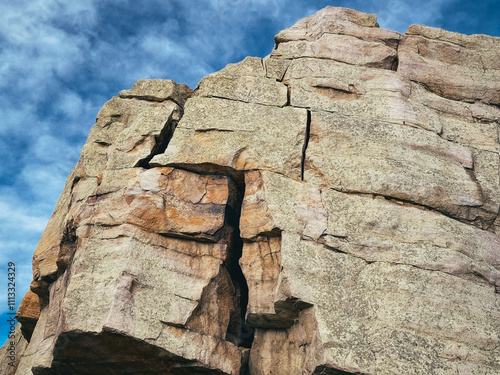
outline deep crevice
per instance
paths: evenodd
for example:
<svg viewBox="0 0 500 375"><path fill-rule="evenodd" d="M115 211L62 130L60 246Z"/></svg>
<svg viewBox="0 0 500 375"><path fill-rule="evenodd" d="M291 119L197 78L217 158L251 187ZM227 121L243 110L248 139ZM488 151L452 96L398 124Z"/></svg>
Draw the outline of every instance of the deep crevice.
<svg viewBox="0 0 500 375"><path fill-rule="evenodd" d="M57 269L57 278L61 276L66 270L73 261L74 256L77 249L77 244L78 238L76 233L77 225L71 220L66 224L60 246L60 250L56 261Z"/></svg>
<svg viewBox="0 0 500 375"><path fill-rule="evenodd" d="M240 258L242 257L243 245L243 239L241 238L239 226L242 206L245 190L245 186L244 179L240 178L240 182L235 181L236 188L234 206L227 204L225 218L226 222L232 229L231 242L226 266L232 281L239 294L239 314L235 314L232 322L228 325L237 327L238 342L238 346L246 348L250 348L253 342L254 336L254 328L246 324L245 318L247 310L249 295L249 290L247 282L239 263Z"/></svg>
<svg viewBox="0 0 500 375"><path fill-rule="evenodd" d="M284 61L288 61L288 64L284 70L280 79L276 80L279 82L281 82L283 83L287 86L289 85L283 82L287 73L290 67L292 59L286 59L285 57Z"/></svg>
<svg viewBox="0 0 500 375"><path fill-rule="evenodd" d="M186 359L171 353L164 349L150 344L145 341L111 330L104 329L99 333L91 333L79 331L73 331L63 332L59 334L55 343L54 356L49 368L44 365L39 365L31 369L34 375L52 375L71 374L75 375L94 374L166 374L205 374L209 375L222 374L222 371L200 367L198 362Z"/></svg>
<svg viewBox="0 0 500 375"><path fill-rule="evenodd" d="M396 71L398 70L399 64L399 51L400 39L398 39L397 42L395 50L396 50L396 55L391 67L391 70Z"/></svg>
<svg viewBox="0 0 500 375"><path fill-rule="evenodd" d="M301 311L313 307L313 304L302 300L296 297L289 297L283 300L277 301L274 304L275 313L254 313L249 314L247 320L250 325L257 328L278 330L280 329L285 330L290 328L297 323Z"/></svg>
<svg viewBox="0 0 500 375"><path fill-rule="evenodd" d="M158 136L155 136L155 145L148 156L142 159L137 163L135 167L141 167L145 169L151 168L149 163L156 155L164 153L167 148L169 143L172 138L178 123L178 121L172 120L168 120L167 122Z"/></svg>
<svg viewBox="0 0 500 375"><path fill-rule="evenodd" d="M159 98L151 95L123 94L121 95L119 94L120 99L126 99L133 100L150 102L157 103L164 103L170 101L176 104L181 108L183 108L183 105L177 100L173 97L168 96L167 98ZM192 94L187 96L187 101Z"/></svg>
<svg viewBox="0 0 500 375"><path fill-rule="evenodd" d="M304 143L302 151L301 170L301 181L304 181L305 164L306 158L306 154L309 142L310 135L311 117L311 111L307 109L307 117L306 130Z"/></svg>

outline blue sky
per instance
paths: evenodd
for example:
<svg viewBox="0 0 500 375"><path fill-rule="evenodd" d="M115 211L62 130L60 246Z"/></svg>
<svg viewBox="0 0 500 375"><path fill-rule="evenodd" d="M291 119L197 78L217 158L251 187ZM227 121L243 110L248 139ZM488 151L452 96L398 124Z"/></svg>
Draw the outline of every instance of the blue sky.
<svg viewBox="0 0 500 375"><path fill-rule="evenodd" d="M187 84L193 88L203 76L221 69L228 63L240 61L246 56L265 56L273 49L275 33L327 5L340 6L377 14L381 27L403 32L412 24L424 24L468 34L479 33L500 36L500 0L469 1L445 0L411 1L387 0L318 1L314 0L145 0L141 1L123 0L18 0L14 2L0 1L0 281L0 339L5 342L7 328L5 314L7 310L7 262L12 261L17 264L17 304L27 290L31 279L31 260L33 252L64 185L67 176L79 157L81 148L101 106L120 90L130 88L139 78L164 78Z"/></svg>

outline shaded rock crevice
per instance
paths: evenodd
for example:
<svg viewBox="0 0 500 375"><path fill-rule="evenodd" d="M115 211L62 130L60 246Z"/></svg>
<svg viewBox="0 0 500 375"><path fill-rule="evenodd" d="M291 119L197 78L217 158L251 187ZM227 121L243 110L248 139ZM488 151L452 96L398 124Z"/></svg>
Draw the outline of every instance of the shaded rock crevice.
<svg viewBox="0 0 500 375"><path fill-rule="evenodd" d="M173 136L175 130L179 121L177 120L173 120L167 122L162 130L158 136L155 136L155 145L152 149L150 154L146 157L138 161L134 167L138 167L142 168L147 169L151 168L149 163L154 156L164 153L167 148L169 143ZM180 117L182 119L182 113Z"/></svg>
<svg viewBox="0 0 500 375"><path fill-rule="evenodd" d="M226 220L228 224L232 228L231 243L229 250L229 255L226 266L232 281L237 291L239 313L234 310L230 322L230 329L225 339L230 338L235 335L237 339L235 343L239 346L245 348L251 348L254 337L254 329L245 320L249 298L249 291L247 281L239 263L242 256L243 246L243 240L240 234L240 221L242 204L245 192L245 187L244 176L238 177L239 182L235 181L236 187L236 195L234 207L229 205L226 208ZM232 175L238 175L238 171L233 171Z"/></svg>
<svg viewBox="0 0 500 375"><path fill-rule="evenodd" d="M194 164L188 163L169 163L165 166L177 169L192 172L197 174L204 175L226 176L230 178L234 181L239 190L241 186L245 183L244 179L244 175L243 171L235 170L234 168L220 165L212 163L198 163ZM153 162L149 164L153 167L158 167L163 166Z"/></svg>
<svg viewBox="0 0 500 375"><path fill-rule="evenodd" d="M297 323L300 313L303 310L313 307L313 305L296 297L290 297L283 300L275 301L273 305L274 311L273 313L250 313L247 317L248 324L253 327L265 330L270 329L288 329Z"/></svg>
<svg viewBox="0 0 500 375"><path fill-rule="evenodd" d="M307 112L307 119L305 133L305 137L303 145L302 153L301 166L301 180L304 181L304 175L306 164L307 150L309 143L310 136L311 120L311 112L309 109Z"/></svg>
<svg viewBox="0 0 500 375"><path fill-rule="evenodd" d="M327 86L323 86L319 84L315 84L317 85L311 86L321 95L327 97L332 100L356 100L362 95L353 84L349 85L349 89L347 90Z"/></svg>
<svg viewBox="0 0 500 375"><path fill-rule="evenodd" d="M395 55L394 60L392 64L391 69L392 70L397 72L399 64L399 51L400 39L397 39L395 47L396 53L396 57Z"/></svg>

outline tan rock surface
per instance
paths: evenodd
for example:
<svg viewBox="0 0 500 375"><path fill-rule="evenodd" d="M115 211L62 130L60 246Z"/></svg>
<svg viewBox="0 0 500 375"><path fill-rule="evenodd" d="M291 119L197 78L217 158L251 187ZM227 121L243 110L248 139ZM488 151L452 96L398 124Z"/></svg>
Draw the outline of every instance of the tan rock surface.
<svg viewBox="0 0 500 375"><path fill-rule="evenodd" d="M398 71L408 79L423 83L433 92L446 98L471 102L480 101L489 104L500 104L500 93L498 89L498 83L500 79L500 60L497 52L500 47L499 39L483 35L476 35L468 36L420 25L412 25L402 39L398 50L399 62Z"/></svg>
<svg viewBox="0 0 500 375"><path fill-rule="evenodd" d="M268 283L256 284L256 265L266 262L264 269L271 270L268 254L245 244L240 262L244 273L248 275L250 296L249 321L261 327L263 319L268 326L274 308L277 316L281 300L293 300L314 306L320 344L302 344L303 350L295 349L294 361L312 357L312 369L333 367L346 371L378 374L387 372L386 362L394 363L397 373L419 373L416 368L428 373L450 373L467 369L476 373L495 373L494 356L489 353L498 339L500 313L497 308L500 270L500 242L495 234L464 224L435 212L417 207L367 195L341 193L330 189L316 191L322 199L319 203L301 207L292 192L301 189L306 197L314 197L313 185L293 181L272 173L261 173L246 192L242 212L242 236L248 223L255 223L250 232L253 236L270 232L281 233L271 257L281 261L281 274L272 278L274 284L261 291ZM297 343L294 331L304 324L300 319L286 331L256 330L255 357L272 358L267 366L282 374L292 371L286 364L289 356L277 354L266 345L279 342ZM317 223L314 228L323 228L323 232L317 241L301 227L294 225L307 216L318 217L327 216L327 227ZM403 352L399 341L404 337L422 349L411 350L411 355ZM250 366L256 367L255 373L263 373L262 363L251 355ZM466 365L458 360L464 347L468 347L470 359ZM274 299L252 298L252 294L274 296ZM377 343L384 343L371 355L367 355ZM454 311L453 317L443 318L444 311ZM473 303L471 299L481 298L482 304ZM253 221L253 217L267 217L262 221ZM286 200L278 197L288 191ZM263 316L260 321L250 314ZM259 237L254 237L257 243L263 243ZM445 297L453 288L453 296ZM457 301L471 301L462 305Z"/></svg>
<svg viewBox="0 0 500 375"><path fill-rule="evenodd" d="M172 168L143 169L150 155L160 152L167 145L183 111L167 91L173 88L182 91L183 87L163 81L141 81L127 94L121 93L122 98L113 98L101 110L77 165L70 176L53 218L41 241L34 258L35 279L31 287L40 296L42 310L39 317L34 315L36 294L28 293L18 312L18 318L32 337L29 349L16 372L21 374L34 372L77 373L89 370L98 375L116 371L162 373L168 368L209 369L218 370L228 374L239 374L242 356L240 347L240 293L235 285L232 249L239 247L236 235L240 196L239 189L230 177L222 175L203 175ZM143 356L146 362L137 363Z"/></svg>
<svg viewBox="0 0 500 375"><path fill-rule="evenodd" d="M357 36L364 32L368 34L373 34L374 39L379 31L376 15L364 13L349 9L328 6L314 14L298 21L292 26L278 33L274 40L278 43L296 40L315 40L325 33L344 35L345 34ZM363 28L369 28L368 30Z"/></svg>
<svg viewBox="0 0 500 375"><path fill-rule="evenodd" d="M399 123L407 122L415 124L416 120L412 107L407 99L411 91L410 83L403 80L395 71L361 67L340 63L336 61L325 59L304 58L291 61L283 81L289 84L291 105L294 106L339 113L356 117L372 119L377 118Z"/></svg>
<svg viewBox="0 0 500 375"><path fill-rule="evenodd" d="M215 97L235 100L245 102L282 107L287 104L287 88L284 84L272 79L266 77L266 71L261 58L247 57L242 62L235 64L230 64L220 71L209 75L203 78L200 82L195 95L210 97Z"/></svg>
<svg viewBox="0 0 500 375"><path fill-rule="evenodd" d="M162 102L166 100L171 100L181 106L183 106L185 102L192 94L192 90L186 85L182 84L178 84L171 80L149 79L150 80L142 79L134 84L131 90L123 90L118 94L122 98L134 98L152 101Z"/></svg>
<svg viewBox="0 0 500 375"><path fill-rule="evenodd" d="M436 209L460 220L471 222L485 229L491 225L498 213L499 203L484 194L482 187L474 175L472 154L470 150L455 143L447 142L434 133L410 126L373 121L366 122L351 116L345 116L323 112L311 112L311 133L306 162L305 179L345 192L369 193L390 197Z"/></svg>
<svg viewBox="0 0 500 375"><path fill-rule="evenodd" d="M16 317L20 324L22 334L27 341L29 341L31 337L33 331L38 320L40 315L40 301L39 296L30 290L29 289L23 298L17 312Z"/></svg>
<svg viewBox="0 0 500 375"><path fill-rule="evenodd" d="M196 165L209 166L201 168L211 172L228 167L235 170L245 170L260 169L277 171L293 178L300 178L301 159L306 135L307 114L304 109L288 107L282 108L216 98L195 97L187 102L184 115L175 132L169 146L163 154L156 155L151 161L151 166L172 166L196 169ZM210 165L214 166L211 170Z"/></svg>
<svg viewBox="0 0 500 375"><path fill-rule="evenodd" d="M203 78L195 91L167 80L141 80L104 105L34 254L32 291L25 296L17 315L28 343L15 374L229 374L233 375L376 374L496 375L500 373L500 179L499 38L461 35L416 24L404 35L377 27L376 16L342 8L327 7L276 35L276 47L265 59L250 57Z"/></svg>

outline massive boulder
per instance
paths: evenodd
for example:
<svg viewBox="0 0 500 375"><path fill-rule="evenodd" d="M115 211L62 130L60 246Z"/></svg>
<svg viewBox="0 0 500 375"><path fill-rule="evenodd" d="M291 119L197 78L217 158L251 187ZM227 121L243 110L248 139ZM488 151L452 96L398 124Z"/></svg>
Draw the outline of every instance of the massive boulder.
<svg viewBox="0 0 500 375"><path fill-rule="evenodd" d="M410 27L405 35L379 28L376 16L342 8L327 7L276 35L274 50L265 59L250 57L202 79L195 91L167 80L142 80L104 105L34 254L32 288L17 311L27 345L15 374L245 374L249 375L340 374L500 374L500 144L500 38L478 35L467 36L419 25Z"/></svg>

